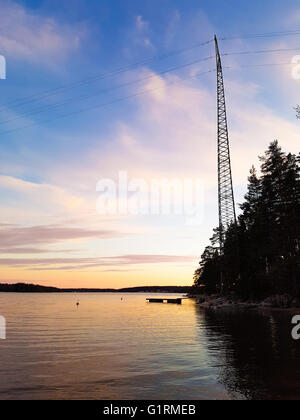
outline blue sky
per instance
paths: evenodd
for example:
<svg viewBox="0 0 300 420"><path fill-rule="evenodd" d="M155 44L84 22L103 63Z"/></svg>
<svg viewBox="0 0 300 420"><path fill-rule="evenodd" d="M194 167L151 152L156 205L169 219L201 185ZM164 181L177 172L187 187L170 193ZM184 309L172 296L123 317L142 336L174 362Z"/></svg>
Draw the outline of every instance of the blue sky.
<svg viewBox="0 0 300 420"><path fill-rule="evenodd" d="M20 280L68 286L114 287L141 284L190 284L195 266L217 220L216 195L216 144L215 73L200 75L216 66L213 59L160 75L164 71L214 54L213 43L162 59L157 59L133 67L128 71L87 84L87 79L113 70L189 47L213 38L215 32L220 38L235 36L232 40L220 41L221 53L295 48L294 52L228 56L223 58L226 86L235 188L238 202L242 200L249 168L274 138L278 138L287 151L299 152L299 128L292 108L299 100L299 81L292 78L290 65L257 68L241 67L251 64L290 63L294 55L300 54L300 35L251 39L238 39L246 34L296 30L300 28L300 9L298 1L287 0L206 2L194 0L109 1L52 0L48 1L0 1L0 52L7 60L7 80L0 80L0 179L2 224L0 234L2 240L0 281ZM204 219L202 225L194 229L187 227L181 217L100 217L96 210L96 183L101 178L114 178L124 169L132 176L150 180L156 177L199 177L205 185ZM123 97L133 95L146 89L146 93L105 106ZM53 91L74 83L75 87ZM63 105L51 109L57 102ZM90 108L89 112L79 112L85 108ZM15 101L24 101L22 107Z"/></svg>

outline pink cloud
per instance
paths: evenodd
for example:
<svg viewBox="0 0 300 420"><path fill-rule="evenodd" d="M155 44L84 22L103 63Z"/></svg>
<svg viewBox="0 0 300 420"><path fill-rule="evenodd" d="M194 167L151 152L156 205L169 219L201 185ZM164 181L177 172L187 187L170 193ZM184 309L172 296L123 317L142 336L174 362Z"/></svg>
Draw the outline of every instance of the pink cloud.
<svg viewBox="0 0 300 420"><path fill-rule="evenodd" d="M67 227L56 225L49 225L45 226L21 227L12 227L2 228L0 231L0 238L1 248L5 249L28 246L35 244L54 244L59 242L71 240L94 239L110 239L122 236L120 232L102 229L95 230L77 227Z"/></svg>
<svg viewBox="0 0 300 420"><path fill-rule="evenodd" d="M39 248L21 247L11 247L13 248L7 247L9 248L0 248L0 254L14 254L18 255L25 254L43 254L51 252L52 253L68 253L75 252L72 250L52 250Z"/></svg>
<svg viewBox="0 0 300 420"><path fill-rule="evenodd" d="M75 270L75 269L79 270L88 268L105 267L113 267L142 265L155 264L191 263L196 263L199 257L194 256L162 255L123 255L119 256L94 258L45 258L41 259L33 258L4 258L0 259L0 266L19 267L25 267L30 270L37 271L56 271Z"/></svg>

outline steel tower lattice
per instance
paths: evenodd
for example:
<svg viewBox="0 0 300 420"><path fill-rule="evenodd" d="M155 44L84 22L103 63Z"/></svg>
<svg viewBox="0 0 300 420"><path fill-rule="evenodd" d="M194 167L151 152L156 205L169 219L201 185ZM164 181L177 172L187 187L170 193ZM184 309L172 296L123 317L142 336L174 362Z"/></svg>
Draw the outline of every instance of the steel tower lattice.
<svg viewBox="0 0 300 420"><path fill-rule="evenodd" d="M224 83L223 72L217 37L215 36L216 59L217 67L217 97L218 119L218 187L219 209L219 238L221 253L223 248L225 237L225 233L228 227L232 222L236 222L236 215L234 194L233 187L231 163L229 138L228 131Z"/></svg>

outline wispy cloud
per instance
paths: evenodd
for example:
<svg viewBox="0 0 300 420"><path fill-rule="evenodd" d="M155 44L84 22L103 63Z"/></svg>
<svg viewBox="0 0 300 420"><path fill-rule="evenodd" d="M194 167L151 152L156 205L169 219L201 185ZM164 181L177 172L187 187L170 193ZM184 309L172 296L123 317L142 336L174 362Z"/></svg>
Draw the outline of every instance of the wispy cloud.
<svg viewBox="0 0 300 420"><path fill-rule="evenodd" d="M27 198L32 203L36 202L40 205L46 203L56 209L61 208L65 209L78 208L82 203L84 201L82 197L78 197L67 192L63 189L54 185L43 183L36 183L9 176L0 175L0 189L16 193L23 198L22 202L25 203Z"/></svg>
<svg viewBox="0 0 300 420"><path fill-rule="evenodd" d="M114 270L121 266L128 266L160 264L187 263L195 263L199 257L193 256L159 255L122 255L120 256L93 258L11 258L0 258L0 266L13 267L20 267L35 271L55 271L80 270L90 268L113 267Z"/></svg>
<svg viewBox="0 0 300 420"><path fill-rule="evenodd" d="M85 228L60 226L56 225L48 226L16 227L1 228L0 232L0 238L1 248L4 249L28 246L35 244L52 244L59 243L64 241L88 239L110 239L122 236L120 232L105 229L93 230Z"/></svg>
<svg viewBox="0 0 300 420"><path fill-rule="evenodd" d="M175 10L172 14L172 15L167 26L166 31L165 40L166 38L166 45L169 46L173 41L176 35L176 34L180 28L180 24L181 18L180 14L178 10Z"/></svg>
<svg viewBox="0 0 300 420"><path fill-rule="evenodd" d="M5 248L0 248L0 255L3 254L13 254L17 255L28 254L44 254L49 253L49 249L36 248L24 247L9 247ZM67 253L74 252L73 250L51 250L51 253Z"/></svg>
<svg viewBox="0 0 300 420"><path fill-rule="evenodd" d="M58 23L55 19L42 16L13 1L1 1L0 26L0 52L10 58L29 60L35 62L47 62L60 59L78 48L82 39L85 35L86 29L84 25L72 25Z"/></svg>
<svg viewBox="0 0 300 420"><path fill-rule="evenodd" d="M136 25L137 29L141 31L147 29L149 27L149 23L144 20L143 18L144 17L140 15L136 17Z"/></svg>
<svg viewBox="0 0 300 420"><path fill-rule="evenodd" d="M154 49L154 46L150 38L150 25L148 21L144 20L143 16L141 15L140 15L136 17L136 27L134 33L134 39L136 43L144 47Z"/></svg>

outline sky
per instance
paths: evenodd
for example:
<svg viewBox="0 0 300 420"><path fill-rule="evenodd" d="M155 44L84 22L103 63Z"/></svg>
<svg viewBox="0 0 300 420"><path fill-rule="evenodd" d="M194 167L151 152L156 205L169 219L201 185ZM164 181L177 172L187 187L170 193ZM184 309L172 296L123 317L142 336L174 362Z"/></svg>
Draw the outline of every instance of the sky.
<svg viewBox="0 0 300 420"><path fill-rule="evenodd" d="M300 35L249 38L245 35L300 30L300 6L298 0L229 1L169 0L90 0L0 1L0 54L6 59L6 79L0 80L0 282L26 282L63 287L115 288L151 285L192 285L194 271L218 221L217 194L216 80L213 37L218 34L221 54L271 50L286 50L253 54L222 55L223 62L235 193L238 208L246 191L248 171L252 164L259 166L258 158L273 139L278 139L284 151L299 153L299 124L292 108L299 102L300 80L292 76L292 58L300 54ZM197 223L189 223L187 215L146 211L148 194L139 195L142 211L120 212L118 206L126 197L109 192L109 197L115 211L99 211L99 200L103 200L107 191L99 191L99 182L118 183L121 172L132 184L151 186L154 180L193 180L201 185L201 217ZM126 203L138 196L129 190ZM281 63L276 67L253 65Z"/></svg>

